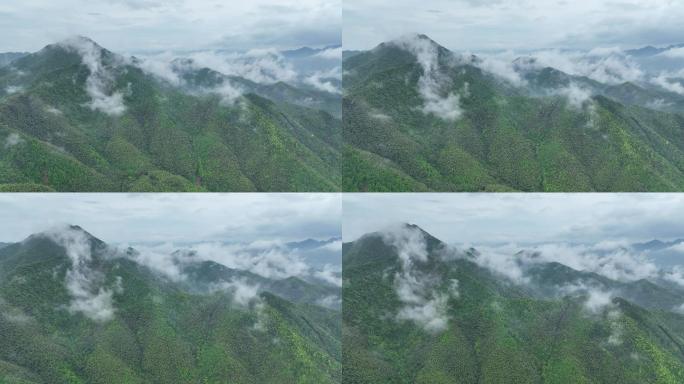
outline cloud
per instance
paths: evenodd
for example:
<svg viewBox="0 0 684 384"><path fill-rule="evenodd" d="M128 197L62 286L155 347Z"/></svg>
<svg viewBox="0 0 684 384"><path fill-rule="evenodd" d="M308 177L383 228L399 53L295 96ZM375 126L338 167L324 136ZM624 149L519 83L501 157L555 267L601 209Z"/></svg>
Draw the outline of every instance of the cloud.
<svg viewBox="0 0 684 384"><path fill-rule="evenodd" d="M606 308L612 305L612 300L615 295L615 293L611 291L605 290L600 287L590 285L583 283L575 283L577 284L572 284L561 287L559 291L562 295L575 295L579 294L584 300L584 308L591 314L599 314Z"/></svg>
<svg viewBox="0 0 684 384"><path fill-rule="evenodd" d="M51 106L47 106L45 110L47 112L56 115L63 115L63 112L60 110L56 108Z"/></svg>
<svg viewBox="0 0 684 384"><path fill-rule="evenodd" d="M652 79L652 82L668 91L682 95L684 95L684 87L681 82L677 80L668 78L667 74L662 74Z"/></svg>
<svg viewBox="0 0 684 384"><path fill-rule="evenodd" d="M219 77L216 85L208 87L196 87L184 79L185 74L207 68L214 70L216 69L201 65L196 61L192 59L180 59L170 52L164 52L164 53L142 57L135 61L135 65L145 72L154 76L174 86L182 88L188 92L195 94L214 94L220 96L222 104L230 106L236 103L243 94L244 90L225 76ZM203 54L210 54L214 54L210 52L205 52Z"/></svg>
<svg viewBox="0 0 684 384"><path fill-rule="evenodd" d="M381 122L388 122L392 120L392 118L388 115L385 114L381 112L372 112L374 113L370 113L370 117L377 120Z"/></svg>
<svg viewBox="0 0 684 384"><path fill-rule="evenodd" d="M73 37L61 42L60 45L69 50L75 51L81 56L82 62L88 69L90 73L85 84L87 93L92 100L86 104L92 110L100 111L111 116L120 116L125 112L126 108L121 92L113 90L114 86L114 76L108 68L104 64L102 60L103 54L103 50L92 41L86 38L78 37Z"/></svg>
<svg viewBox="0 0 684 384"><path fill-rule="evenodd" d="M684 288L684 265L677 265L668 270L662 271L662 278L666 280L677 284Z"/></svg>
<svg viewBox="0 0 684 384"><path fill-rule="evenodd" d="M343 229L345 241L351 241L363 235L396 222L411 222L419 225L434 236L452 244L468 243L482 245L513 243L525 244L545 242L558 243L597 243L609 240L627 240L631 243L643 242L655 239L667 240L681 237L684 232L684 222L680 219L684 214L684 195L661 193L641 194L615 194L611 193L589 194L562 193L558 194L538 193L492 194L467 193L461 194L416 193L412 194L358 195L348 194L343 197L344 214ZM459 215L443 215L454 210Z"/></svg>
<svg viewBox="0 0 684 384"><path fill-rule="evenodd" d="M261 47L296 48L307 45L319 47L341 43L341 0L258 0L228 3L218 0L110 0L63 0L59 4L40 0L27 0L2 8L1 32L8 44L5 51L35 51L46 45L64 37L68 33L78 33L92 37L108 48L119 51L137 52L146 51L213 49L217 48L239 50ZM34 33L39 25L41 33Z"/></svg>
<svg viewBox="0 0 684 384"><path fill-rule="evenodd" d="M678 306L673 309L675 313L676 312L684 315L684 302L682 305Z"/></svg>
<svg viewBox="0 0 684 384"><path fill-rule="evenodd" d="M203 88L202 91L208 93L212 93L217 95L221 97L221 103L229 106L235 104L243 94L243 90L238 87L233 85L230 81L224 80L221 84L215 87L211 88Z"/></svg>
<svg viewBox="0 0 684 384"><path fill-rule="evenodd" d="M243 279L236 279L232 281L222 282L212 287L212 290L217 291L226 291L232 294L234 302L241 306L246 307L259 298L260 285L253 285Z"/></svg>
<svg viewBox="0 0 684 384"><path fill-rule="evenodd" d="M325 264L323 269L313 272L313 276L338 287L342 287L342 279L341 272L338 267L336 267L330 264Z"/></svg>
<svg viewBox="0 0 684 384"><path fill-rule="evenodd" d="M417 0L349 0L343 2L344 14L344 42L346 49L364 49L401 34L417 31L432 36L450 48L464 50L534 49L564 46L571 48L590 49L597 46L606 47L622 46L661 45L681 42L681 20L684 13L684 4L668 0L590 1L498 0L494 1L472 0L432 0L428 2Z"/></svg>
<svg viewBox="0 0 684 384"><path fill-rule="evenodd" d="M671 48L664 51L658 54L658 56L661 56L669 58L681 59L684 58L684 47L679 47L675 48Z"/></svg>
<svg viewBox="0 0 684 384"><path fill-rule="evenodd" d="M440 69L438 47L430 40L417 35L409 35L393 41L393 43L405 50L413 54L422 68L423 72L418 81L418 90L423 100L424 104L422 110L426 114L432 114L447 121L455 121L459 119L463 112L460 105L460 96L452 92L447 93L444 97L444 85L448 83L448 79L440 73Z"/></svg>
<svg viewBox="0 0 684 384"><path fill-rule="evenodd" d="M336 309L340 308L342 304L342 300L340 296L332 295L331 295L323 297L315 302L320 306L332 309Z"/></svg>
<svg viewBox="0 0 684 384"><path fill-rule="evenodd" d="M184 246L171 243L165 243L157 245L149 245L139 244L134 247L139 254L134 256L134 260L163 274L175 281L180 281L186 278L183 274L183 267L190 262L212 261L233 269L247 271L269 279L283 279L291 277L297 277L305 279L312 278L320 279L334 285L341 286L341 278L338 267L327 264L319 269L310 266L303 256L303 251L287 248L282 242L271 242L256 241L249 243L235 243L203 242ZM122 245L124 250L129 245Z"/></svg>
<svg viewBox="0 0 684 384"><path fill-rule="evenodd" d="M184 82L176 68L172 63L176 56L171 52L165 52L157 54L141 57L133 63L138 67L145 72L176 86L180 86L184 84Z"/></svg>
<svg viewBox="0 0 684 384"><path fill-rule="evenodd" d="M342 60L342 57L343 47L341 46L338 47L328 48L321 51L315 54L314 56L320 58L331 60Z"/></svg>
<svg viewBox="0 0 684 384"><path fill-rule="evenodd" d="M234 52L203 51L191 53L187 56L194 62L195 67L206 67L230 76L238 76L260 84L272 84L278 82L293 82L297 80L298 75L294 68L285 59L277 50L271 49L253 49L244 53Z"/></svg>
<svg viewBox="0 0 684 384"><path fill-rule="evenodd" d="M308 238L319 239L337 238L341 236L341 195L312 193L280 194L247 193L234 195L197 193L137 194L90 194L76 200L70 195L0 194L0 221L5 229L0 236L0 241L17 242L50 226L65 222L78 224L110 243L115 243L216 242L252 242L262 239L272 239L284 243ZM0 135L0 150L6 137ZM199 233L195 228L203 228ZM226 221L228 215L232 220Z"/></svg>
<svg viewBox="0 0 684 384"><path fill-rule="evenodd" d="M232 297L233 302L243 309L253 310L256 316L256 320L252 327L252 330L262 332L266 330L266 325L268 318L265 308L266 305L259 295L261 289L259 285L251 284L247 281L243 279L237 279L230 281L225 281L214 285L209 289L213 292L221 291L229 293Z"/></svg>
<svg viewBox="0 0 684 384"><path fill-rule="evenodd" d="M0 316L4 317L7 321L15 323L24 324L34 320L34 318L28 315L23 311L17 308L11 306L0 296Z"/></svg>
<svg viewBox="0 0 684 384"><path fill-rule="evenodd" d="M8 86L5 88L5 92L10 95L13 94L23 91L25 89L21 86Z"/></svg>
<svg viewBox="0 0 684 384"><path fill-rule="evenodd" d="M564 243L548 243L528 246L525 250L521 251L522 247L515 244L509 244L491 247L483 246L478 248L480 255L474 260L480 265L508 277L517 282L527 282L525 275L526 269L530 266L543 263L557 262L579 271L593 272L617 281L630 282L650 278L660 278L664 272L651 260L643 254L621 246L618 241L612 244L602 243L595 245L575 245Z"/></svg>
<svg viewBox="0 0 684 384"><path fill-rule="evenodd" d="M52 229L42 234L63 247L71 262L70 268L65 273L65 285L72 298L68 308L71 313L80 312L92 320L102 322L113 319L115 311L113 304L113 293L121 294L123 290L120 277L112 289L104 287L104 276L90 267L92 261L91 246L90 238L81 230L66 226Z"/></svg>
<svg viewBox="0 0 684 384"><path fill-rule="evenodd" d="M574 83L570 83L567 87L553 90L552 94L560 95L568 99L568 104L572 107L581 110L587 102L591 101L592 95L592 91L586 88L584 88Z"/></svg>
<svg viewBox="0 0 684 384"><path fill-rule="evenodd" d="M510 83L515 86L524 86L528 83L521 75L519 64L513 63L517 56L513 51L506 51L502 53L484 55L480 55L480 61L475 63L478 67L484 71L492 74Z"/></svg>
<svg viewBox="0 0 684 384"><path fill-rule="evenodd" d="M304 78L303 82L314 87L319 90L331 93L337 94L341 94L342 90L338 86L333 83L332 79L339 79L341 76L341 72L340 67L336 67L329 70L323 71L316 71L309 76Z"/></svg>
<svg viewBox="0 0 684 384"><path fill-rule="evenodd" d="M646 103L646 107L649 108L658 110L661 109L669 107L673 105L673 103L669 102L668 102L664 99L660 98L652 100Z"/></svg>
<svg viewBox="0 0 684 384"><path fill-rule="evenodd" d="M629 57L619 54L611 54L600 56L597 51L591 51L587 53L583 51L565 51L558 49L548 49L535 52L530 55L534 60L534 67L538 69L549 67L554 68L568 74L575 76L584 76L597 81L607 84L619 84L625 82L637 82L645 80L645 74L638 64Z"/></svg>
<svg viewBox="0 0 684 384"><path fill-rule="evenodd" d="M611 310L607 313L607 317L609 321L611 332L607 341L608 345L615 346L619 346L623 344L623 340L624 328L620 320L622 316L622 312L616 309L615 310Z"/></svg>
<svg viewBox="0 0 684 384"><path fill-rule="evenodd" d="M398 321L411 321L415 323L426 331L432 333L439 333L447 328L449 319L447 306L449 297L458 297L458 280L450 280L446 293L439 291L440 279L420 271L416 265L428 261L427 245L421 230L403 225L398 227L389 228L381 233L385 243L395 248L398 254L401 268L394 275L393 285L398 298L403 305L395 316Z"/></svg>
<svg viewBox="0 0 684 384"><path fill-rule="evenodd" d="M507 247L478 247L479 253L474 260L477 264L511 280L519 284L525 284L529 282L529 278L525 276L525 271L521 264L520 259L513 250L515 246L510 245Z"/></svg>
<svg viewBox="0 0 684 384"><path fill-rule="evenodd" d="M24 140L21 136L16 133L11 133L6 137L5 141L4 148L8 149L24 142Z"/></svg>

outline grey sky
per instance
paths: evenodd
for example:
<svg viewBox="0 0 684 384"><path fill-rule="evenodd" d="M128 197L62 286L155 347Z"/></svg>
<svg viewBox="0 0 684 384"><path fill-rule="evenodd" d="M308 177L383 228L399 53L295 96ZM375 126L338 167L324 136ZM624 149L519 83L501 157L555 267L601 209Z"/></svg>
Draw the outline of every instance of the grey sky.
<svg viewBox="0 0 684 384"><path fill-rule="evenodd" d="M30 234L46 230L56 225L67 224L79 225L104 241L113 243L155 241L163 242L208 241L299 240L309 238L325 239L340 235L341 200L339 194L246 194L237 193L233 194L0 194L0 241L10 242L22 240Z"/></svg>
<svg viewBox="0 0 684 384"><path fill-rule="evenodd" d="M522 50L544 48L571 48L576 49L619 46L625 48L647 45L663 45L684 42L684 31L681 27L681 22L684 18L684 2L675 0L344 0L344 27L343 38L345 49L369 49L381 42L409 33L425 33L446 47L456 50L473 50L507 49Z"/></svg>
<svg viewBox="0 0 684 384"><path fill-rule="evenodd" d="M255 48L295 48L303 46L321 46L341 43L341 0L258 0L240 1L206 0L22 0L18 1L4 1L0 3L0 52L13 51L36 51L46 45L73 35L82 35L92 38L106 48L121 52L137 52L151 50L188 50L212 48L243 50Z"/></svg>
<svg viewBox="0 0 684 384"><path fill-rule="evenodd" d="M521 243L554 241L585 242L589 243L610 240L642 241L657 238L664 240L684 237L684 194L464 194L344 194L343 199L343 241L351 241L366 233L383 229L390 225L403 222L416 224L440 239L452 243L470 243L477 244L503 242L516 242Z"/></svg>

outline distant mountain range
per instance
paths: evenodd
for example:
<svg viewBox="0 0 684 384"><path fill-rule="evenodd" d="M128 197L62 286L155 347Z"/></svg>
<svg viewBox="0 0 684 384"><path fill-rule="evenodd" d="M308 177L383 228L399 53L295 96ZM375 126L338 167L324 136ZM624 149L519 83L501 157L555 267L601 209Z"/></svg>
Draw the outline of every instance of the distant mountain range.
<svg viewBox="0 0 684 384"><path fill-rule="evenodd" d="M215 262L202 261L195 255L180 251L173 253L182 278L165 276L139 262L141 255L136 249L121 250L108 245L77 226L32 235L23 241L0 248L0 381L28 383L169 383L194 382L271 383L341 383L339 302L334 310L334 300L321 304L321 298L339 297L339 289L326 284L294 278L268 279L250 272L228 268Z"/></svg>
<svg viewBox="0 0 684 384"><path fill-rule="evenodd" d="M343 333L344 383L505 383L680 383L684 377L684 287L656 280L617 281L598 274L575 270L560 263L533 263L526 266L522 275L515 279L505 277L486 267L478 250L473 248L462 250L453 249L416 226L406 225L393 231L368 234L353 242L344 244Z"/></svg>
<svg viewBox="0 0 684 384"><path fill-rule="evenodd" d="M0 190L13 191L332 191L340 189L341 124L339 95L307 87L300 87L282 82L263 84L198 66L191 60L177 60L171 67L156 71L144 67L145 60L137 58L127 58L106 50L87 38L79 37L45 47L40 51L16 59L0 69L0 181ZM165 78L157 75L164 70Z"/></svg>
<svg viewBox="0 0 684 384"><path fill-rule="evenodd" d="M29 54L30 53L22 52L6 52L4 53L0 53L0 67L3 67L10 64L14 61Z"/></svg>
<svg viewBox="0 0 684 384"><path fill-rule="evenodd" d="M677 94L683 79L658 77L648 82L600 82L595 78L615 78L612 60L601 67L602 72L591 77L567 74L558 69L539 65L534 57L522 57L512 62L495 62L478 56L453 53L424 35L416 35L381 44L369 51L345 54L344 70L343 127L344 132L343 189L349 191L683 191L684 187L684 90Z"/></svg>

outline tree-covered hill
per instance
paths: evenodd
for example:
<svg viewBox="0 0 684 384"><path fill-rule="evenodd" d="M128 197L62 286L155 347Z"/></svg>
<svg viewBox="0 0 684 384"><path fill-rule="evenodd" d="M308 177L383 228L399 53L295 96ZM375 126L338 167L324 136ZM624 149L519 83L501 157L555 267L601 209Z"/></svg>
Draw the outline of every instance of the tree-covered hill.
<svg viewBox="0 0 684 384"><path fill-rule="evenodd" d="M587 77L566 74L554 68L535 66L531 60L518 60L510 64L509 79L493 73L480 57L453 53L422 34L384 43L371 50L348 56L344 59L343 133L344 137L343 168L343 190L348 191L628 191L684 191L684 96L654 86L627 82L619 84L602 83Z"/></svg>
<svg viewBox="0 0 684 384"><path fill-rule="evenodd" d="M684 299L684 288L648 280L616 281L594 273L575 270L559 263L532 263L517 280L506 277L487 267L477 249L455 250L414 225L366 235L343 247L343 383L596 383L681 383L684 379L684 316L680 310Z"/></svg>
<svg viewBox="0 0 684 384"><path fill-rule="evenodd" d="M34 235L19 243L7 245L0 250L0 383L337 383L341 381L340 312L315 304L311 297L299 296L295 290L301 283L311 286L310 296L316 290L325 291L329 288L311 283L260 279L260 283L248 280L258 278L244 271L229 271L224 268L212 276L213 265L188 265L187 276L178 280L162 275L138 262L139 253L135 249L122 250L109 246L77 226ZM282 287L295 287L290 292Z"/></svg>
<svg viewBox="0 0 684 384"><path fill-rule="evenodd" d="M340 189L341 122L339 118L339 98L334 95L283 83L261 84L190 65L177 65L167 79L147 71L139 58L126 58L105 49L88 39L80 37L45 47L40 51L14 60L10 65L0 68L0 190L11 191L335 191Z"/></svg>

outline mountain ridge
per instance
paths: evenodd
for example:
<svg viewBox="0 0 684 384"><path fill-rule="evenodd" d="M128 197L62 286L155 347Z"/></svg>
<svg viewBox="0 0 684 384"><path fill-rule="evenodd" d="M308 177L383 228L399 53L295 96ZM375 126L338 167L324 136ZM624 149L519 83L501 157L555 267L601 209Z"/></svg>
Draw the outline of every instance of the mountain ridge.
<svg viewBox="0 0 684 384"><path fill-rule="evenodd" d="M373 49L346 58L342 64L345 70L343 183L345 191L555 191L676 191L684 189L684 132L680 128L684 119L681 114L656 110L632 104L647 99L648 89L631 95L628 89L600 86L593 80L569 76L557 70L534 70L525 75L539 84L539 89L518 86L481 68L484 64L479 57L457 55L419 40L405 42L405 49L394 43L384 43Z"/></svg>
<svg viewBox="0 0 684 384"><path fill-rule="evenodd" d="M15 61L12 66L0 69L0 141L7 150L0 157L0 190L106 191L231 191L274 190L279 191L338 190L339 147L341 143L340 121L327 111L333 103L314 91L292 88L282 91L243 82L238 87L227 77L199 94L167 84L130 62L86 39L72 39L66 43L49 45L40 51ZM306 107L299 98L319 103L321 109ZM252 86L251 93L240 94L239 87Z"/></svg>
<svg viewBox="0 0 684 384"><path fill-rule="evenodd" d="M570 284L550 292L542 292L543 280L528 283L514 282L477 264L478 252L437 249L428 257L423 234L417 231L406 235L404 226L393 234L385 233L364 236L344 246L343 325L343 360L345 381L357 383L387 382L406 383L456 383L500 382L533 383L589 382L604 383L678 382L684 375L684 355L679 347L684 339L683 316L672 309L643 308L619 296L608 295L585 280L597 276L568 269L558 263L549 263L536 272L555 284L558 274L568 274ZM684 301L681 289L675 296Z"/></svg>

